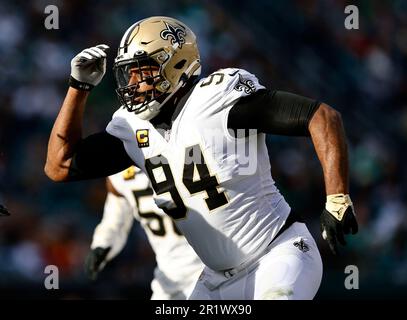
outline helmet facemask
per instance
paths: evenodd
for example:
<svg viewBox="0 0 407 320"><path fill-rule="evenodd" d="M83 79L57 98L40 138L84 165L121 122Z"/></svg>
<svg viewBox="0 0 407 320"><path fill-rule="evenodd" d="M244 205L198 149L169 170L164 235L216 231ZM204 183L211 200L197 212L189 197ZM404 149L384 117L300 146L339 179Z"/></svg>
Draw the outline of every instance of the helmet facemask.
<svg viewBox="0 0 407 320"><path fill-rule="evenodd" d="M165 80L161 74L162 66L153 58L149 56L144 52L140 52L139 55L132 59L125 60L115 63L114 68L114 72L117 85L116 91L120 102L127 108L129 112L133 112L137 114L141 114L145 111L148 110L153 113L158 112L157 108L169 95L167 92L170 87L169 83ZM152 88L147 90L139 91L139 89L144 83ZM137 76L137 81L133 81L136 74Z"/></svg>

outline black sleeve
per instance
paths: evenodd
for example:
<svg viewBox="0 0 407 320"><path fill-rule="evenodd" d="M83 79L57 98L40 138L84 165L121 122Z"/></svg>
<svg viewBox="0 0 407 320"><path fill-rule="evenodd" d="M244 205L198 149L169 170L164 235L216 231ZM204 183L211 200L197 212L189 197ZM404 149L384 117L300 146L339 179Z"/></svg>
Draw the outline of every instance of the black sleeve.
<svg viewBox="0 0 407 320"><path fill-rule="evenodd" d="M305 97L290 93L281 91L272 91L263 89L249 96L240 99L232 108L229 113L228 120L228 128L233 129L256 129L264 133L283 135L300 136L309 136L308 125L313 115L321 103L317 101Z"/></svg>
<svg viewBox="0 0 407 320"><path fill-rule="evenodd" d="M121 140L105 132L95 134L91 135L81 141L77 147L69 169L69 180L80 180L105 177L123 170L134 164L134 163L127 154Z"/></svg>

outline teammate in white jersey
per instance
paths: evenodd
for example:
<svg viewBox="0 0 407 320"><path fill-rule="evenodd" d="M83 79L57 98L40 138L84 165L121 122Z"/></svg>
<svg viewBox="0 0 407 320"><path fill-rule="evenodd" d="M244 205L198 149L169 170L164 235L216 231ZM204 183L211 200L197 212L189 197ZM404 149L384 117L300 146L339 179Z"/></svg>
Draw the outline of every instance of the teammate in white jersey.
<svg viewBox="0 0 407 320"><path fill-rule="evenodd" d="M70 88L51 133L45 172L53 181L69 181L110 175L134 164L149 176L155 193L155 201L175 222L197 254L206 266L191 296L192 299L312 299L318 290L322 275L322 263L316 244L298 214L292 211L274 184L265 141L265 134L310 136L323 169L327 199L321 218L321 232L333 251L337 251L337 241L345 245L344 234L358 231L348 188L348 160L345 134L339 113L324 103L289 93L266 89L255 76L245 70L232 68L220 70L199 80L201 66L195 35L188 27L178 20L166 17L151 17L135 23L125 33L120 44L114 66L118 95L122 105L114 115L106 130L83 139L81 135L82 115L90 90L100 82L105 72L107 46L101 45L81 51L71 62Z"/></svg>
<svg viewBox="0 0 407 320"><path fill-rule="evenodd" d="M190 294L203 268L203 264L171 219L155 205L153 198L153 191L150 186L148 177L138 169L131 167L107 178L107 188L108 192L104 208L103 219L95 230L90 252L87 257L85 265L87 271L91 278L95 279L98 273L103 269L106 264L120 253L127 241L128 235L133 224L134 219L138 220L145 231L156 257L157 266L154 272L154 278L151 284L152 294L151 300L185 300Z"/></svg>

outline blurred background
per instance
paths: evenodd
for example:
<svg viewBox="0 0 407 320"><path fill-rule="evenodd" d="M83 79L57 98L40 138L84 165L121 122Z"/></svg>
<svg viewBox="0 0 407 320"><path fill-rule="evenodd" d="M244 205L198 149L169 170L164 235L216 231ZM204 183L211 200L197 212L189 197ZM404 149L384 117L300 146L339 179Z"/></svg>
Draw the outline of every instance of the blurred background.
<svg viewBox="0 0 407 320"><path fill-rule="evenodd" d="M342 112L349 143L351 174L351 195L358 217L360 231L355 237L348 237L348 244L339 257L332 256L319 233L319 219L325 200L322 171L309 139L269 136L268 141L274 178L290 205L306 217L310 230L318 242L324 264L324 276L317 299L407 298L407 171L403 163L407 162L407 2L402 0L387 1L293 0L232 1L146 0L86 1L80 0L52 1L59 9L59 30L47 30L44 26L46 1L7 1L0 2L0 202L8 207L13 216L0 218L0 298L89 298L112 299L123 298L148 299L151 293L150 284L155 264L153 254L141 229L135 225L124 250L102 273L96 282L89 281L84 272L83 263L91 241L93 230L101 218L105 194L103 179L69 184L55 184L43 174L48 137L54 120L65 95L72 57L86 47L104 43L110 45L108 71L103 81L92 93L85 114L85 135L104 129L118 103L115 93L111 67L122 34L135 21L151 15L174 16L190 26L197 34L204 75L223 67L242 67L257 75L261 82L269 88L289 91L322 100ZM44 267L51 264L59 267L59 290L45 290L44 285ZM359 30L346 30L344 9L349 3L359 7ZM356 265L359 270L359 290L346 290L344 286L346 265Z"/></svg>

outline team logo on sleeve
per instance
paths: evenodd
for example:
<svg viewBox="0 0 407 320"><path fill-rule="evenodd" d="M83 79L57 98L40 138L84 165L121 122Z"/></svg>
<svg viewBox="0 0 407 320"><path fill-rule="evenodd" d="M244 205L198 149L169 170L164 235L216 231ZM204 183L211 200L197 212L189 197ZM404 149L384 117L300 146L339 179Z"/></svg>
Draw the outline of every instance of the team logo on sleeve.
<svg viewBox="0 0 407 320"><path fill-rule="evenodd" d="M297 241L292 244L299 249L301 251L305 253L305 252L309 251L309 247L308 246L301 237L300 241Z"/></svg>
<svg viewBox="0 0 407 320"><path fill-rule="evenodd" d="M136 137L138 144L138 146L141 148L150 146L149 145L149 130L147 129L140 129L136 131Z"/></svg>
<svg viewBox="0 0 407 320"><path fill-rule="evenodd" d="M250 94L256 91L256 88L252 80L249 79L245 80L239 73L239 80L237 84L235 85L234 89L238 91L243 91L247 94Z"/></svg>
<svg viewBox="0 0 407 320"><path fill-rule="evenodd" d="M176 43L179 44L179 48L182 48L182 44L186 43L185 42L185 39L186 33L184 29L180 27L174 26L165 22L166 28L160 32L160 35L162 39L167 40L170 38L171 43L174 44Z"/></svg>

